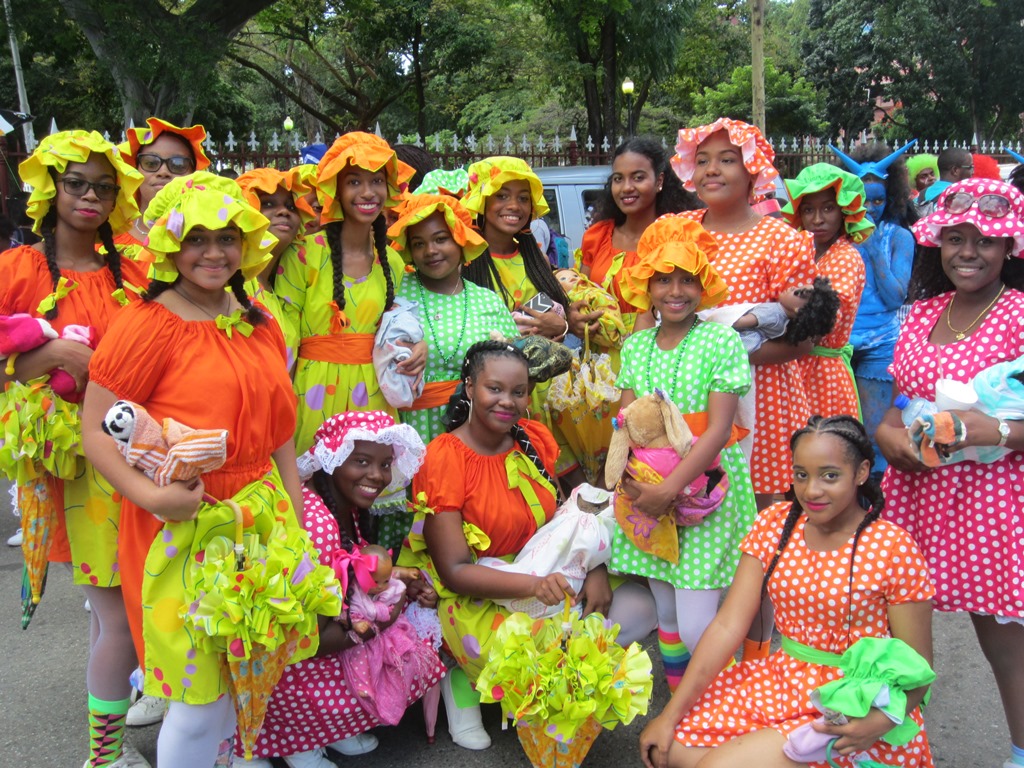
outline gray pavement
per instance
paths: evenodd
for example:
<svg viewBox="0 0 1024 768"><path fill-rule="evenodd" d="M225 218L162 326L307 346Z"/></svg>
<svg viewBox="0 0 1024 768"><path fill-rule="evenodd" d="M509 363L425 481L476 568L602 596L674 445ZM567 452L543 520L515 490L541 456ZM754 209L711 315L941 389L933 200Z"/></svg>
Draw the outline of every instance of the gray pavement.
<svg viewBox="0 0 1024 768"><path fill-rule="evenodd" d="M0 768L81 768L87 749L86 695L84 685L89 620L80 590L71 584L69 574L59 567L51 569L47 592L28 630L21 631L19 593L21 574L21 551L1 544L17 527L4 492L0 498L0 705ZM967 615L935 614L936 667L939 675L926 717L937 765L947 768L1000 768L1009 751L1008 734L993 679L976 643ZM454 746L448 737L443 712L439 718L437 744L426 744L421 711L417 704L398 727L377 729L381 744L374 753L356 758L335 757L339 766L425 768L528 768L529 764L518 745L513 729L502 732L497 705L485 707L484 719L495 743L487 752L470 752ZM643 724L640 718L633 725L601 734L587 759L586 768L621 768L640 765L635 742ZM158 726L131 729L129 739L156 766L155 749ZM654 636L645 644L655 660L656 693L651 712L657 712L668 698L661 680Z"/></svg>

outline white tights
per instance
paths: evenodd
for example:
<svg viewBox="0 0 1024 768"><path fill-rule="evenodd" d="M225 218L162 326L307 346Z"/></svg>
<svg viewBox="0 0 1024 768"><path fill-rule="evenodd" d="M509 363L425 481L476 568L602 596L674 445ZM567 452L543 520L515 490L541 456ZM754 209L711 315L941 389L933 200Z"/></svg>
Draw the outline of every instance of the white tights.
<svg viewBox="0 0 1024 768"><path fill-rule="evenodd" d="M686 648L692 653L704 632L716 615L722 589L703 590L678 589L666 582L654 579L648 579L656 603L659 626L665 633L678 633Z"/></svg>
<svg viewBox="0 0 1024 768"><path fill-rule="evenodd" d="M236 727L236 718L233 701L230 695L225 695L213 703L201 705L191 705L176 701L171 701L157 741L157 762L160 768L213 768L221 742L232 737Z"/></svg>
<svg viewBox="0 0 1024 768"><path fill-rule="evenodd" d="M620 646L627 647L633 642L643 641L656 627L658 619L651 593L641 585L631 581L626 581L613 591L613 598L606 617L611 621L620 625L620 633L616 641Z"/></svg>

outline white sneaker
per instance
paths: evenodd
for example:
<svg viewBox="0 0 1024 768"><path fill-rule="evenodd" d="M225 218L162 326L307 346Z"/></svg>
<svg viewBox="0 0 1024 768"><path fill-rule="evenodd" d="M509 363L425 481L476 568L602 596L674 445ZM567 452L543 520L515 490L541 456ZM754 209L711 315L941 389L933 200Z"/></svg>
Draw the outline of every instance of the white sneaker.
<svg viewBox="0 0 1024 768"><path fill-rule="evenodd" d="M379 742L376 736L368 732L364 732L338 741L326 746L346 756L355 756L369 753L375 750L378 746Z"/></svg>
<svg viewBox="0 0 1024 768"><path fill-rule="evenodd" d="M313 750L283 757L286 764L291 768L337 768L336 764L327 758L323 749L315 749Z"/></svg>
<svg viewBox="0 0 1024 768"><path fill-rule="evenodd" d="M127 727L139 727L146 726L161 722L167 709L167 703L166 699L145 695L141 695L131 706L127 714L126 723Z"/></svg>
<svg viewBox="0 0 1024 768"><path fill-rule="evenodd" d="M106 768L152 768L151 764L132 746L127 742L123 742L122 755L115 761L109 764ZM89 768L89 758L84 763L83 768Z"/></svg>
<svg viewBox="0 0 1024 768"><path fill-rule="evenodd" d="M6 542L8 546L14 547L18 547L22 545L23 539L23 530L20 526L13 535L8 538Z"/></svg>
<svg viewBox="0 0 1024 768"><path fill-rule="evenodd" d="M446 674L440 684L451 736L454 743L464 748L472 750L485 750L491 746L491 740L482 724L481 712L479 704L464 708L459 708L455 702L450 680L450 674Z"/></svg>

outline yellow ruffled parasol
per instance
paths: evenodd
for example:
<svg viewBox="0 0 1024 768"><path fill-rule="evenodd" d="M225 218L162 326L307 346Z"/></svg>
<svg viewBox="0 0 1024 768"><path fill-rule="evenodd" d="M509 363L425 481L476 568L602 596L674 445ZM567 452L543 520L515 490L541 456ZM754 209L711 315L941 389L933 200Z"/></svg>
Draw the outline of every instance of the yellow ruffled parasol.
<svg viewBox="0 0 1024 768"><path fill-rule="evenodd" d="M552 379L544 407L551 411L574 455L578 458L589 483L600 484L603 478L603 468L612 432L612 418L618 410L621 392L615 385L616 378L609 353L593 353L587 331L580 355L574 356L570 370Z"/></svg>
<svg viewBox="0 0 1024 768"><path fill-rule="evenodd" d="M620 628L597 613L581 619L572 614L568 598L562 618L535 620L523 613L512 614L498 628L486 665L475 683L483 702L500 702L504 714L516 722L519 739L535 768L574 768L581 764L601 729L613 729L620 723L628 724L639 714L646 714L652 691L651 659L636 642L624 649L614 642Z"/></svg>
<svg viewBox="0 0 1024 768"><path fill-rule="evenodd" d="M82 455L79 407L54 395L48 384L48 376L22 383L11 380L0 398L0 471L16 483L18 505L23 533L22 549L25 563L22 584L22 629L27 628L44 592L52 539L57 523L58 479L73 479L78 474Z"/></svg>
<svg viewBox="0 0 1024 768"><path fill-rule="evenodd" d="M265 544L254 534L243 534L242 511L234 501L207 500L211 503L224 503L234 510L236 521L234 542L221 535L208 542L203 560L192 562L188 601L181 611L187 627L197 630L201 645L209 652L225 653L245 756L249 760L264 719L269 699L287 664L296 662L316 651L316 644L299 651L299 639L318 635L317 615L339 616L342 608L340 586L331 568L319 564L318 556L306 530L276 521Z"/></svg>

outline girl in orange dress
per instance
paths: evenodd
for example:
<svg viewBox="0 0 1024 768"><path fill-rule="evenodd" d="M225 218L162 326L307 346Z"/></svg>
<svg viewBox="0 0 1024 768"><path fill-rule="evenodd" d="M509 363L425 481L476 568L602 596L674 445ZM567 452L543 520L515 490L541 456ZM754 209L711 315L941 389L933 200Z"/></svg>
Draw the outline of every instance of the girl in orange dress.
<svg viewBox="0 0 1024 768"><path fill-rule="evenodd" d="M116 148L96 132L68 131L47 136L19 169L22 180L33 188L27 214L35 221L34 230L44 238L37 246L20 246L0 254L0 315L23 313L46 318L58 333L73 324L89 327L95 342L104 336L119 309L138 296L133 286L144 286L145 274L135 265L122 259L113 241L115 231L127 227L138 214L133 195L143 179L121 160ZM145 764L134 750L123 751L122 738L130 691L128 679L136 663L122 600L118 556L119 500L107 483L87 461L76 479L56 484L59 531L52 532L51 561L72 561L74 582L83 586L92 608L90 653L87 672L90 720L90 756L86 766L135 766ZM84 390L92 351L87 344L56 338L12 361L13 375L0 370L0 383L31 381L58 367L70 373Z"/></svg>
<svg viewBox="0 0 1024 768"><path fill-rule="evenodd" d="M211 768L218 759L230 760L236 715L226 682L225 654L210 652L183 625L179 612L191 583L190 562L203 559L207 541L234 528L234 515L226 505L202 503L204 492L216 499L232 498L248 511L245 528L265 539L276 520L297 528L295 511L302 502L293 444L295 400L286 368L283 337L277 323L246 296L243 283L263 270L274 240L266 234L269 221L247 204L235 182L204 172L173 180L156 195L149 209L154 222L147 237L154 278L144 298L120 314L92 359L83 420L85 453L122 496L121 571L132 634L145 677L144 692L171 700L156 747L161 767ZM125 461L101 425L108 410L120 398L142 405L154 419L173 418L196 429L228 429L227 462L192 485L177 481L161 488ZM316 652L316 637L301 642L298 659Z"/></svg>
<svg viewBox="0 0 1024 768"><path fill-rule="evenodd" d="M814 239L815 255L819 275L828 278L840 299L840 308L833 331L814 346L810 355L799 361L812 414L827 416L845 414L860 417L858 394L851 364L853 349L849 339L865 282L865 265L854 244L864 241L874 231L874 225L866 213L864 183L852 174L825 162L806 167L796 178L786 182L790 200L782 209L783 217L796 229L811 232Z"/></svg>
<svg viewBox="0 0 1024 768"><path fill-rule="evenodd" d="M581 250L581 272L617 298L628 332L633 331L633 325L639 315L646 315L647 322L640 327L653 327L653 319L649 313L640 313L622 297L619 287L622 271L637 263L636 246L643 232L658 216L699 208L699 203L693 194L684 190L677 176L671 172L665 150L660 142L648 137L632 137L617 147L612 157L612 172L595 205L592 224L584 233Z"/></svg>
<svg viewBox="0 0 1024 768"><path fill-rule="evenodd" d="M207 134L202 124L182 128L153 116L147 120L147 127L131 128L127 131L127 141L118 146L124 161L139 171L144 179L137 192L136 199L140 215L127 230L118 234L115 239L116 244L123 246L124 257L134 260L141 259L148 228L144 215L149 204L158 191L174 178L209 168L210 162L202 146Z"/></svg>
<svg viewBox="0 0 1024 768"><path fill-rule="evenodd" d="M851 768L863 764L930 768L933 764L919 708L932 678L931 598L935 592L922 554L906 531L880 517L885 499L869 475L874 450L862 425L850 416L814 418L791 438L795 501L776 504L761 514L743 544L740 564L723 606L701 639L679 687L663 711L646 726L640 737L640 755L647 768L694 768L701 765L827 768L826 760L804 752L797 761L788 757L796 743L786 740L799 728L809 726L832 753L833 768ZM905 710L886 713L872 707L865 716L816 721L823 715L811 703L811 692L841 677L840 663L864 652L880 638L887 638L884 658L896 661L887 670L893 674L911 660L918 671L915 689L905 690ZM767 659L742 662L723 671L767 594L771 598L783 638L782 647ZM897 737L891 714L904 720Z"/></svg>
<svg viewBox="0 0 1024 768"><path fill-rule="evenodd" d="M672 165L687 189L695 190L707 209L679 214L698 220L720 246L713 265L729 287L729 295L723 304L775 302L788 287L810 286L816 273L810 235L795 232L781 221L756 213L751 206L753 197L772 191L778 173L772 165L774 151L755 126L722 117L712 124L681 130ZM754 491L761 509L771 503L774 495L787 492L791 484L791 473L783 452L790 435L808 420L810 409L797 360L811 351L811 341L796 347L781 341L768 341L749 357L754 370L756 416L753 424L743 424L754 432L750 465Z"/></svg>

